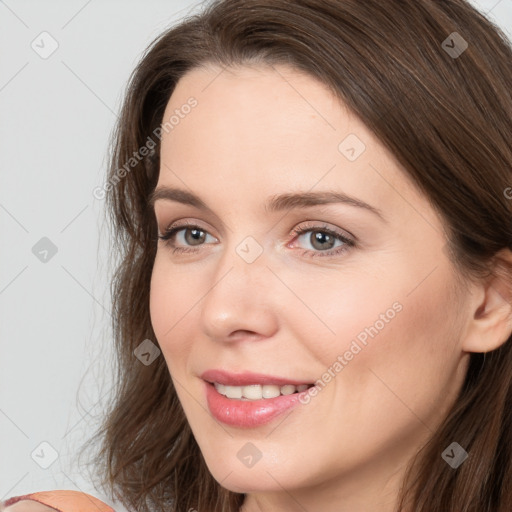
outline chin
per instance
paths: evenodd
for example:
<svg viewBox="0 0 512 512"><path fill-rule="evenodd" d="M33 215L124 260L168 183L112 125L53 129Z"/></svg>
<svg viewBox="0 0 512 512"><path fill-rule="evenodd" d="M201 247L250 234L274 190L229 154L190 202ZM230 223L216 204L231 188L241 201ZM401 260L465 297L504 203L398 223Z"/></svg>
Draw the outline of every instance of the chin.
<svg viewBox="0 0 512 512"><path fill-rule="evenodd" d="M282 491L283 487L289 489L304 485L306 480L305 475L298 474L297 469L297 465L290 461L288 465L270 463L262 458L251 467L247 467L238 458L235 451L228 458L225 451L224 455L216 454L205 458L206 463L210 472L215 480L224 488L237 493L246 493L263 492Z"/></svg>
<svg viewBox="0 0 512 512"><path fill-rule="evenodd" d="M250 469L240 470L234 470L233 468L231 473L227 472L221 473L211 473L216 481L224 488L232 492L239 493L269 492L282 490L282 486L290 489L290 482L279 485L280 480L273 478L263 469L255 473Z"/></svg>

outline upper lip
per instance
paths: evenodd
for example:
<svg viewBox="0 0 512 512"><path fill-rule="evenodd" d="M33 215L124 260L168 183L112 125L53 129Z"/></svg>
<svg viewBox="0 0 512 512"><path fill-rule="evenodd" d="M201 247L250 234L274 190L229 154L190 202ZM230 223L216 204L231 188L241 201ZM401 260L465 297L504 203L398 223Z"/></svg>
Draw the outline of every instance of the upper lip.
<svg viewBox="0 0 512 512"><path fill-rule="evenodd" d="M311 384L311 381L299 380L294 380L281 377L250 372L234 373L219 369L211 369L201 373L201 378L207 382L233 386L242 386L254 384L265 385L270 385L272 384L281 386L288 385L296 385Z"/></svg>

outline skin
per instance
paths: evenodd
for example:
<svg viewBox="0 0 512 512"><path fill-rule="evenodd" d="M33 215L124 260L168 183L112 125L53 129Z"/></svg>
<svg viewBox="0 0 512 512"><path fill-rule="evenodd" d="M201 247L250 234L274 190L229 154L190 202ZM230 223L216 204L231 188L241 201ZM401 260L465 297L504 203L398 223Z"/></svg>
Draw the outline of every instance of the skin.
<svg viewBox="0 0 512 512"><path fill-rule="evenodd" d="M0 511L11 512L55 512L56 509L47 506L35 501L31 500L22 500L8 507L2 508L0 503Z"/></svg>
<svg viewBox="0 0 512 512"><path fill-rule="evenodd" d="M186 228L174 237L175 246L192 248L192 253L173 253L172 247L159 240L151 283L150 309L153 328L192 430L211 473L222 486L247 495L243 512L316 510L342 512L393 511L406 463L437 428L461 389L471 351L484 352L498 347L510 333L510 310L493 282L468 284L467 291L458 286L456 270L448 258L443 223L424 195L411 184L404 170L367 127L315 79L285 66L223 69L211 66L190 71L180 80L167 105L165 121L193 95L199 104L163 137L158 186L178 187L198 194L212 212L162 198L154 204L160 235L175 221L189 221L207 233L202 245L196 245ZM216 367L236 372L249 371L314 382L348 350L353 340L398 301L402 308L337 374L309 403L300 405L264 426L249 429L232 427L217 422L208 411L201 372ZM268 197L281 193L329 190L343 192L378 208L386 220L365 209L343 204L333 204L269 213L262 208ZM344 244L315 246L313 235L325 225L356 238L356 245L337 255L323 256ZM355 161L349 161L337 148L348 134L355 134L367 147ZM263 253L249 264L235 250L248 235L258 241ZM248 469L236 454L249 441L263 454L256 464ZM297 237L291 230L305 225L313 230Z"/></svg>

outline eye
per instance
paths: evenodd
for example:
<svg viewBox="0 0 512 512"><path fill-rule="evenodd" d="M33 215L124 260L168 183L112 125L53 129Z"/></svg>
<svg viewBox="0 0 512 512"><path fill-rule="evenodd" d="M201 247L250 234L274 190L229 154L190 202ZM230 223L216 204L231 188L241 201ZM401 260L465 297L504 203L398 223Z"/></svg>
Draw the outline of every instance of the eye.
<svg viewBox="0 0 512 512"><path fill-rule="evenodd" d="M311 257L321 256L322 257L338 255L355 246L355 241L346 236L340 232L330 228L325 225L310 225L297 227L292 231L297 235L297 240L302 238L314 249L305 251L301 254ZM336 248L336 242L338 242L338 246Z"/></svg>
<svg viewBox="0 0 512 512"><path fill-rule="evenodd" d="M166 230L164 234L158 236L159 239L164 241L167 246L173 248L173 253L178 252L195 252L194 246L199 246L203 244L209 235L212 239L217 240L211 235L210 235L203 229L201 227L191 223L184 223L182 224L173 226ZM185 247L176 245L176 238L181 245L185 245Z"/></svg>
<svg viewBox="0 0 512 512"><path fill-rule="evenodd" d="M325 257L338 255L355 246L355 241L342 233L323 224L324 225L305 225L298 227L293 230L297 240L304 239L312 248L305 251L301 254L310 257L320 256ZM198 248L206 242L209 236L215 242L217 239L211 235L205 230L196 224L190 223L184 223L172 226L166 230L164 234L157 237L174 250L173 253L186 253L197 252Z"/></svg>

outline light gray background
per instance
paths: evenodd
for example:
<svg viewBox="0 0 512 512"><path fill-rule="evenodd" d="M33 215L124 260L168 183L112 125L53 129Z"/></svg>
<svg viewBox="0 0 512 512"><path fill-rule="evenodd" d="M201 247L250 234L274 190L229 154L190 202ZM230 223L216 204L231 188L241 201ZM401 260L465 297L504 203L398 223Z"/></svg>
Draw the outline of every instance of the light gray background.
<svg viewBox="0 0 512 512"><path fill-rule="evenodd" d="M0 313L0 499L40 490L71 489L87 491L112 504L94 488L85 470L74 457L80 444L91 435L110 387L109 365L110 351L110 301L108 277L109 244L107 231L102 227L104 202L93 197L92 190L104 182L107 146L129 75L146 46L165 28L200 8L202 2L182 0L59 0L0 0ZM512 36L512 0L473 0L474 4ZM58 248L55 256L48 253L46 262L40 261L31 249L45 236ZM46 58L54 39L59 44L55 52Z"/></svg>

